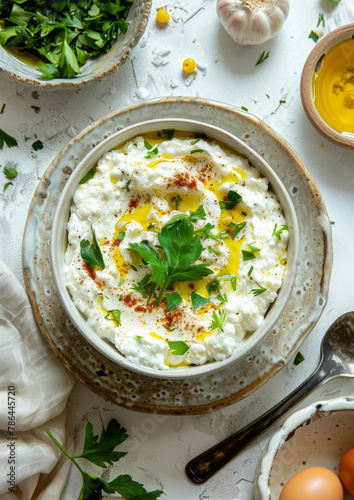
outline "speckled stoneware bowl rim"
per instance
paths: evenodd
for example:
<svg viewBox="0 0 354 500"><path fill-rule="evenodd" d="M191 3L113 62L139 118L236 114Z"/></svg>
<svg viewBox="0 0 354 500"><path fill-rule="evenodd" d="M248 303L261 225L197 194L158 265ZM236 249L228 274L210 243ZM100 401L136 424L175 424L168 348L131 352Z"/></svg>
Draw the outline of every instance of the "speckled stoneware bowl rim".
<svg viewBox="0 0 354 500"><path fill-rule="evenodd" d="M353 412L353 420L354 418L354 397L345 396L327 400L316 401L305 407L295 412L288 417L277 432L271 437L261 458L258 463L254 481L254 486L258 496L254 496L258 500L271 500L271 493L269 481L272 470L277 454L284 443L291 438L295 431L305 423L313 418L317 413L320 418L333 412L338 411L349 410Z"/></svg>
<svg viewBox="0 0 354 500"><path fill-rule="evenodd" d="M52 225L51 238L51 259L53 276L63 305L68 315L81 334L99 351L114 362L128 369L144 375L167 379L195 377L221 369L235 362L247 354L273 327L282 313L292 290L296 275L297 263L299 252L299 231L296 213L291 198L277 175L264 159L242 141L228 132L218 127L193 120L172 118L151 120L135 124L115 133L93 148L80 163L68 180L59 199ZM126 358L110 343L100 338L88 325L86 321L75 306L65 285L65 269L64 258L66 235L66 225L72 200L82 178L97 162L103 155L114 148L139 135L152 132L156 132L163 129L173 129L190 132L204 133L210 138L223 143L245 157L260 171L263 176L268 178L271 188L275 193L281 204L287 223L291 228L287 256L287 270L277 298L271 306L263 324L250 336L238 346L232 356L221 361L210 362L203 365L174 368L163 371L136 364Z"/></svg>
<svg viewBox="0 0 354 500"><path fill-rule="evenodd" d="M324 137L331 142L341 147L348 149L354 149L354 133L353 138L347 137L336 131L327 124L320 115L316 108L313 100L312 83L313 74L320 59L328 50L338 43L346 39L354 36L354 22L338 28L331 32L318 42L306 60L302 73L300 90L303 107L306 114L313 127Z"/></svg>
<svg viewBox="0 0 354 500"><path fill-rule="evenodd" d="M148 22L152 4L152 0L141 0L141 4L133 4L131 9L128 15L127 20L131 22L134 14L134 9L136 5L136 9L143 8L140 22L136 29L136 33L125 48L124 53L118 57L112 57L112 65L106 69L104 68L93 73L88 70L87 77L81 78L79 74L77 78L67 79L59 79L47 80L39 78L40 74L38 72L38 78L30 77L5 67L0 67L0 71L7 77L15 80L24 84L29 85L41 90L77 90L93 82L98 81L115 72L129 57L133 49L138 43L146 28ZM110 51L87 63L81 68L85 71L85 66L89 64L95 65L102 56L108 58L114 54L114 46L121 41L120 36L112 47ZM5 58L8 56L9 61L14 60L14 64L19 68L28 66L26 64L16 60L12 56L5 54L5 50L0 46L0 50ZM127 33L122 36L129 38L129 28Z"/></svg>

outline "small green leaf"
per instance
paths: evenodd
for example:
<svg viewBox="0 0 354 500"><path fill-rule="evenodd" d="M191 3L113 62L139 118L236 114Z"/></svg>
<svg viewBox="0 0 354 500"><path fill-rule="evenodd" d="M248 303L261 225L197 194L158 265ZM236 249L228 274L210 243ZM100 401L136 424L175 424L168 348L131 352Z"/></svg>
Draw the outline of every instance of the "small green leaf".
<svg viewBox="0 0 354 500"><path fill-rule="evenodd" d="M256 256L251 252L246 250L242 250L243 260L244 261L246 261L251 260L256 258Z"/></svg>
<svg viewBox="0 0 354 500"><path fill-rule="evenodd" d="M44 146L41 140L39 140L35 141L32 145L32 149L35 151L37 151L43 149Z"/></svg>
<svg viewBox="0 0 354 500"><path fill-rule="evenodd" d="M204 152L204 150L202 149L195 149L190 152L191 154L200 153Z"/></svg>
<svg viewBox="0 0 354 500"><path fill-rule="evenodd" d="M221 209L231 210L233 208L242 201L242 196L240 195L235 191L230 190L228 193L227 198L227 202L221 201L219 203Z"/></svg>
<svg viewBox="0 0 354 500"><path fill-rule="evenodd" d="M203 307L211 301L209 299L202 296L196 292L193 292L191 295L192 306L194 310L198 309L202 307Z"/></svg>
<svg viewBox="0 0 354 500"><path fill-rule="evenodd" d="M167 308L168 312L170 312L177 308L182 302L182 298L180 294L176 292L171 294L166 295Z"/></svg>
<svg viewBox="0 0 354 500"><path fill-rule="evenodd" d="M274 229L272 235L272 236L276 236L278 239L279 241L281 238L281 234L284 230L288 230L288 232L291 228L287 225L282 225L278 230L277 228L277 224L275 224Z"/></svg>
<svg viewBox="0 0 354 500"><path fill-rule="evenodd" d="M233 290L236 290L236 276L232 274L227 274L223 275L218 275L218 280L225 281L230 281L232 286Z"/></svg>
<svg viewBox="0 0 354 500"><path fill-rule="evenodd" d="M159 136L165 139L170 140L171 140L175 132L175 130L173 129L165 129L161 131L163 132L159 132Z"/></svg>
<svg viewBox="0 0 354 500"><path fill-rule="evenodd" d="M4 173L6 177L10 179L15 178L18 174L17 170L13 168L4 167Z"/></svg>
<svg viewBox="0 0 354 500"><path fill-rule="evenodd" d="M4 132L1 128L0 130L0 149L3 149L4 143L10 148L18 145L17 140L13 137Z"/></svg>
<svg viewBox="0 0 354 500"><path fill-rule="evenodd" d="M121 311L119 310L109 310L107 315L105 315L105 319L106 319L117 322L117 326L121 326Z"/></svg>
<svg viewBox="0 0 354 500"><path fill-rule="evenodd" d="M79 183L80 184L84 184L94 176L94 170L92 167L82 178Z"/></svg>
<svg viewBox="0 0 354 500"><path fill-rule="evenodd" d="M300 351L296 354L295 360L294 358L294 363L292 364L297 365L298 365L304 361L305 359L305 358Z"/></svg>
<svg viewBox="0 0 354 500"><path fill-rule="evenodd" d="M142 338L143 338L143 336L137 335L136 336L136 337L138 340Z"/></svg>
<svg viewBox="0 0 354 500"><path fill-rule="evenodd" d="M144 147L149 150L151 150L153 147L149 142L144 139Z"/></svg>
<svg viewBox="0 0 354 500"><path fill-rule="evenodd" d="M12 182L9 182L5 183L3 190L5 193L5 189L6 190L8 186L13 185L13 183Z"/></svg>
<svg viewBox="0 0 354 500"><path fill-rule="evenodd" d="M90 245L90 242L87 240L82 240L80 243L80 249L81 257L90 268L94 269L97 267L104 271L105 268L104 259L96 238L95 232L91 225L91 229L93 240L93 244Z"/></svg>
<svg viewBox="0 0 354 500"><path fill-rule="evenodd" d="M318 17L317 28L319 27L322 22L323 26L325 26L325 20L323 15L324 14L320 12Z"/></svg>
<svg viewBox="0 0 354 500"><path fill-rule="evenodd" d="M131 182L131 178L123 188L120 189L125 190L128 192L130 192L130 188L129 186Z"/></svg>
<svg viewBox="0 0 354 500"><path fill-rule="evenodd" d="M121 241L123 240L125 236L125 232L122 232L118 234L116 238L117 241Z"/></svg>
<svg viewBox="0 0 354 500"><path fill-rule="evenodd" d="M269 50L266 54L265 52L264 50L256 63L256 67L257 66L265 61L269 56Z"/></svg>
<svg viewBox="0 0 354 500"><path fill-rule="evenodd" d="M246 225L246 223L240 223L236 224L232 232L231 237L233 241L235 238L239 233Z"/></svg>
<svg viewBox="0 0 354 500"><path fill-rule="evenodd" d="M255 242L250 243L252 244L247 244L247 245L249 248L251 252L256 253L261 251L261 249L257 247L254 246L254 244Z"/></svg>
<svg viewBox="0 0 354 500"><path fill-rule="evenodd" d="M183 355L188 351L189 347L184 341L169 341L168 343L169 347L171 350L173 355Z"/></svg>
<svg viewBox="0 0 354 500"><path fill-rule="evenodd" d="M175 209L178 210L179 205L182 201L182 199L178 194L175 201Z"/></svg>
<svg viewBox="0 0 354 500"><path fill-rule="evenodd" d="M243 106L241 106L241 109L247 112L248 112L248 108Z"/></svg>
<svg viewBox="0 0 354 500"><path fill-rule="evenodd" d="M158 148L156 147L153 149L148 151L148 154L143 158L150 159L152 157L157 155L158 153Z"/></svg>
<svg viewBox="0 0 354 500"><path fill-rule="evenodd" d="M249 271L248 272L248 276L252 276L251 275L254 269L254 267L255 266L251 265Z"/></svg>

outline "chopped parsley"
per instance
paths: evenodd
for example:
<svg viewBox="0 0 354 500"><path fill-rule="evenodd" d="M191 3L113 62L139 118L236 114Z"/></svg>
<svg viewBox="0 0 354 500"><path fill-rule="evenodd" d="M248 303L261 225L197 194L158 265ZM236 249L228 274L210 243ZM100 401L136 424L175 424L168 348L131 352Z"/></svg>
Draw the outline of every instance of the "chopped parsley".
<svg viewBox="0 0 354 500"><path fill-rule="evenodd" d="M125 232L124 231L120 233L119 233L116 238L117 241L121 241L123 240L125 236Z"/></svg>
<svg viewBox="0 0 354 500"><path fill-rule="evenodd" d="M322 22L323 26L325 26L325 20L323 15L324 14L320 12L318 17L317 28L319 27Z"/></svg>
<svg viewBox="0 0 354 500"><path fill-rule="evenodd" d="M304 361L305 359L305 358L301 352L299 351L296 355L295 360L294 358L294 363L293 363L294 365L298 365Z"/></svg>
<svg viewBox="0 0 354 500"><path fill-rule="evenodd" d="M13 137L4 132L1 128L0 131L0 149L2 150L5 143L6 145L6 146L10 148L18 145L17 140ZM0 32L1 34L1 30Z"/></svg>
<svg viewBox="0 0 354 500"><path fill-rule="evenodd" d="M213 320L209 328L210 331L216 330L218 327L221 331L225 331L223 329L223 325L225 321L226 317L226 313L223 309L219 309L218 313L214 311L213 312L212 318Z"/></svg>
<svg viewBox="0 0 354 500"><path fill-rule="evenodd" d="M192 306L194 310L198 309L202 307L203 307L210 302L209 299L202 296L196 292L192 292L191 296Z"/></svg>
<svg viewBox="0 0 354 500"><path fill-rule="evenodd" d="M13 183L12 182L8 182L6 183L5 184L3 190L4 192L6 190L8 186L13 185Z"/></svg>
<svg viewBox="0 0 354 500"><path fill-rule="evenodd" d="M120 189L125 190L128 192L130 192L130 188L129 186L131 182L131 179L130 179L125 186Z"/></svg>
<svg viewBox="0 0 354 500"><path fill-rule="evenodd" d="M242 196L235 191L230 190L228 193L227 198L227 202L224 201L220 201L219 204L221 209L231 210L233 208L242 201Z"/></svg>
<svg viewBox="0 0 354 500"><path fill-rule="evenodd" d="M195 149L190 152L191 154L200 153L204 152L204 150L202 149Z"/></svg>
<svg viewBox="0 0 354 500"><path fill-rule="evenodd" d="M255 289L252 289L251 291L255 297L256 296L257 296L263 293L268 289L263 287L257 282L256 283L259 288Z"/></svg>
<svg viewBox="0 0 354 500"><path fill-rule="evenodd" d="M256 66L262 63L268 58L270 53L269 54L269 50L266 54L264 50L256 63Z"/></svg>
<svg viewBox="0 0 354 500"><path fill-rule="evenodd" d="M174 293L166 295L166 300L168 313L174 310L182 303L182 299L181 295L177 292L174 292Z"/></svg>
<svg viewBox="0 0 354 500"><path fill-rule="evenodd" d="M168 344L172 354L175 355L183 355L188 351L189 347L184 341L169 341Z"/></svg>
<svg viewBox="0 0 354 500"><path fill-rule="evenodd" d="M177 195L175 202L175 208L177 211L180 204L182 201L182 199L180 195Z"/></svg>
<svg viewBox="0 0 354 500"><path fill-rule="evenodd" d="M117 322L117 326L120 326L121 324L121 311L119 310L111 310L105 315L105 319L106 319Z"/></svg>
<svg viewBox="0 0 354 500"><path fill-rule="evenodd" d="M175 132L175 129L163 129L162 132L159 132L158 135L163 138L169 140L171 140Z"/></svg>
<svg viewBox="0 0 354 500"><path fill-rule="evenodd" d="M251 265L249 271L248 272L248 276L252 276L251 275L254 269L254 267L255 266Z"/></svg>
<svg viewBox="0 0 354 500"><path fill-rule="evenodd" d="M33 143L32 144L32 148L35 152L36 151L43 149L44 146L41 140L38 140Z"/></svg>
<svg viewBox="0 0 354 500"><path fill-rule="evenodd" d="M316 34L312 29L311 31L308 38L312 39L316 44L317 42L319 37Z"/></svg>
<svg viewBox="0 0 354 500"><path fill-rule="evenodd" d="M147 155L143 158L149 159L153 158L152 157L157 155L158 153L158 148L156 147L153 149L148 151Z"/></svg>
<svg viewBox="0 0 354 500"><path fill-rule="evenodd" d="M248 108L244 106L241 106L241 109L247 112L248 112Z"/></svg>
<svg viewBox="0 0 354 500"><path fill-rule="evenodd" d="M276 236L278 239L279 241L281 238L281 233L285 230L290 230L290 227L287 225L281 225L279 229L277 229L277 224L275 224L274 229L272 235L272 236Z"/></svg>
<svg viewBox="0 0 354 500"><path fill-rule="evenodd" d="M18 174L17 170L13 168L4 167L4 173L6 177L10 179L15 178Z"/></svg>
<svg viewBox="0 0 354 500"><path fill-rule="evenodd" d="M82 178L79 183L79 184L83 184L87 182L92 178L93 178L94 174L94 170L92 167Z"/></svg>
<svg viewBox="0 0 354 500"><path fill-rule="evenodd" d="M228 226L234 227L233 232L232 230L231 236L232 240L235 240L235 238L241 231L246 225L246 223L238 223L233 226L231 226L231 224Z"/></svg>

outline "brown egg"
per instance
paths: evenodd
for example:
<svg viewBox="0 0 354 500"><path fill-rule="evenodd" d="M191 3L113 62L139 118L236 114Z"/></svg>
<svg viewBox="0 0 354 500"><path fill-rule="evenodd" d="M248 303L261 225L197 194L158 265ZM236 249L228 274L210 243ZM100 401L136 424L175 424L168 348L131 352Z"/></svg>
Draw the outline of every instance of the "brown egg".
<svg viewBox="0 0 354 500"><path fill-rule="evenodd" d="M329 469L322 467L310 467L295 474L285 485L278 500L343 500L344 494L342 485L338 477Z"/></svg>

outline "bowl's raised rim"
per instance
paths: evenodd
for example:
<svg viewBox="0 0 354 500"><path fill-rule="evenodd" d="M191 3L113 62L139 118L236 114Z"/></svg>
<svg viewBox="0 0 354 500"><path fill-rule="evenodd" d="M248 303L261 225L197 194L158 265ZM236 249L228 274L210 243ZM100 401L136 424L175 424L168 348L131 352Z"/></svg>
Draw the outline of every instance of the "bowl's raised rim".
<svg viewBox="0 0 354 500"><path fill-rule="evenodd" d="M126 49L119 59L114 62L111 67L95 74L89 73L86 78L60 79L48 80L25 76L17 73L13 70L2 67L0 67L0 72L12 79L41 90L77 90L95 81L99 81L116 71L127 59L145 31L150 15L152 4L152 0L144 0L144 10L140 24L137 29L137 33L126 48ZM4 51L3 47L0 46L0 50ZM132 9L128 15L128 19L131 14ZM115 49L113 46L111 50Z"/></svg>
<svg viewBox="0 0 354 500"><path fill-rule="evenodd" d="M273 434L268 443L264 453L258 463L254 481L254 485L256 492L256 498L260 500L268 500L272 497L269 485L269 479L273 466L274 461L279 450L284 443L294 432L298 428L307 421L317 414L328 414L334 411L340 411L349 410L354 412L354 397L344 396L332 399L316 401L290 415L285 421L279 430Z"/></svg>
<svg viewBox="0 0 354 500"><path fill-rule="evenodd" d="M295 281L299 248L299 232L296 213L289 194L277 175L264 159L242 141L225 130L218 127L194 120L172 118L146 121L127 127L117 132L103 141L90 151L77 167L67 182L59 198L52 225L50 250L52 271L61 301L67 313L77 328L90 343L107 357L121 366L142 374L159 378L189 378L216 371L235 362L243 356L263 338L274 325L281 314L291 293ZM230 358L220 361L194 367L181 368L162 371L134 364L117 351L115 347L102 339L88 327L87 323L74 305L64 283L62 270L64 266L64 251L63 246L66 222L73 195L77 188L79 181L83 176L98 160L102 155L118 145L137 135L163 129L164 128L173 128L181 130L205 132L210 137L222 142L249 159L252 164L268 179L281 204L287 220L292 228L289 245L288 269L277 299L271 309L264 324L241 345Z"/></svg>
<svg viewBox="0 0 354 500"><path fill-rule="evenodd" d="M354 149L354 140L344 136L330 127L322 118L319 114L313 102L312 89L312 77L317 63L324 53L333 46L352 35L354 38L354 22L338 28L331 32L318 42L306 60L301 76L300 89L301 98L304 110L309 120L315 129L324 137L331 142L347 149Z"/></svg>

